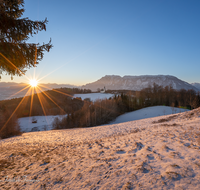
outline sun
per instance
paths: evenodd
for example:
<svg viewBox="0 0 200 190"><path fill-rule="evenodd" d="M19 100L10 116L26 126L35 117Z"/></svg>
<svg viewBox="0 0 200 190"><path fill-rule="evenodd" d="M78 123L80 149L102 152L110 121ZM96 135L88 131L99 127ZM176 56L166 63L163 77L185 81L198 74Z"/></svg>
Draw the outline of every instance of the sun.
<svg viewBox="0 0 200 190"><path fill-rule="evenodd" d="M31 79L29 82L29 83L31 86L32 87L37 87L38 83L36 79Z"/></svg>

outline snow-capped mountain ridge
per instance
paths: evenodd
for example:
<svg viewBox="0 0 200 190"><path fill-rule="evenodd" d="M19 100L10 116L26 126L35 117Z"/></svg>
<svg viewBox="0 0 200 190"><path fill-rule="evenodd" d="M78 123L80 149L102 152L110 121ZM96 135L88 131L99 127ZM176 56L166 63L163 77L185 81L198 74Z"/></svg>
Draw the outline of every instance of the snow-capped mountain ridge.
<svg viewBox="0 0 200 190"><path fill-rule="evenodd" d="M174 76L168 75L148 75L134 76L126 75L122 77L118 75L105 75L105 76L98 80L92 83L88 83L88 84L82 86L82 88L86 88L95 91L99 88L103 88L105 85L106 89L114 90L123 90L121 89L128 90L143 90L141 89L146 88L149 86L153 86L154 83L164 87L167 86L171 86L176 90L185 89L187 90L192 89L196 91L198 91L198 89L194 86L186 82L181 80Z"/></svg>
<svg viewBox="0 0 200 190"><path fill-rule="evenodd" d="M200 83L191 83L191 85L193 85L195 87L200 91Z"/></svg>

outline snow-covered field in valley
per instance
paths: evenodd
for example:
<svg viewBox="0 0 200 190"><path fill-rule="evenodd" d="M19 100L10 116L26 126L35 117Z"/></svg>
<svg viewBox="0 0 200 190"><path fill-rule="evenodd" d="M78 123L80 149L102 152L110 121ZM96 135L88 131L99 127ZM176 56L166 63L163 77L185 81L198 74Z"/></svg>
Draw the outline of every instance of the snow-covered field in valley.
<svg viewBox="0 0 200 190"><path fill-rule="evenodd" d="M54 131L45 131L25 133L21 136L5 139L0 141L0 189L82 189L168 189L200 189L200 108L186 112L133 121L124 123L100 126L91 128L70 129Z"/></svg>
<svg viewBox="0 0 200 190"><path fill-rule="evenodd" d="M56 117L58 117L60 119L66 115L57 115L55 116L37 116L27 117L19 118L18 120L20 128L21 131L24 132L38 131L42 131L51 130L53 126L52 125L53 122Z"/></svg>
<svg viewBox="0 0 200 190"><path fill-rule="evenodd" d="M74 94L75 99L77 96L77 98L81 98L83 100L87 98L90 98L91 101L95 101L99 99L108 99L113 96L114 96L114 94L106 93L88 93L84 94Z"/></svg>
<svg viewBox="0 0 200 190"><path fill-rule="evenodd" d="M147 118L165 115L169 115L173 113L178 113L188 111L187 109L176 108L165 106L151 106L153 107L149 107L145 108L135 111L124 114L116 118L114 121L110 122L110 124L122 123L123 122L132 121ZM51 130L52 128L52 124L55 118L56 117L58 117L60 119L66 115L57 115L57 116L40 116L26 117L20 118L18 119L21 131L24 132L38 131L42 131ZM37 121L36 123L32 123L32 121Z"/></svg>

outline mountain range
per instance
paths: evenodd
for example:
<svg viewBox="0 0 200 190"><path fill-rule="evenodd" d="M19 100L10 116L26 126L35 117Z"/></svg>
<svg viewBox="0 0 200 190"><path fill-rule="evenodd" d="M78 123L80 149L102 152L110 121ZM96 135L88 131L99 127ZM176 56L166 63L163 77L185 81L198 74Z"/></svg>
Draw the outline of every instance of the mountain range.
<svg viewBox="0 0 200 190"><path fill-rule="evenodd" d="M150 85L151 86L155 83L164 87L167 86L171 85L174 89L178 90L183 89L187 89L185 90L192 89L196 91L196 92L200 91L200 83L194 83L190 84L177 78L178 77L167 75L152 75L130 76L126 76L122 77L117 75L107 75L94 82L81 86L77 86L68 84L55 84L57 83L41 84L47 88L41 88L44 90L59 88L63 87L72 88L77 88L90 89L93 91L97 91L98 88L102 89L105 87L106 89L115 90L134 90L138 91L149 86ZM24 83L6 82L0 82L0 100L15 98L22 97L26 95L27 89L23 91L19 92L21 90L27 86L28 85Z"/></svg>
<svg viewBox="0 0 200 190"><path fill-rule="evenodd" d="M177 78L178 77L167 75L151 75L131 76L123 76L123 77L116 75L107 75L92 83L88 83L88 84L82 86L82 88L91 89L92 91L96 91L99 87L101 89L105 87L106 89L115 90L132 90L139 91L150 86L151 86L155 83L159 85L164 87L167 86L171 86L176 90L185 89L187 90L192 89L196 91L200 91L200 84L196 83L190 84Z"/></svg>

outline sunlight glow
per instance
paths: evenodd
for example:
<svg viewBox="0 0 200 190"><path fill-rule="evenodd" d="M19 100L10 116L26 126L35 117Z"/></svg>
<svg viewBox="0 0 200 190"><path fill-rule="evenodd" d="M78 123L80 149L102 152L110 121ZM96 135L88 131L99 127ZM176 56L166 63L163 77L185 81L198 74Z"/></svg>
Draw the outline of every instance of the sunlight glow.
<svg viewBox="0 0 200 190"><path fill-rule="evenodd" d="M32 88L33 87L37 87L38 83L36 79L31 79L33 80L29 80L31 81L29 82Z"/></svg>

